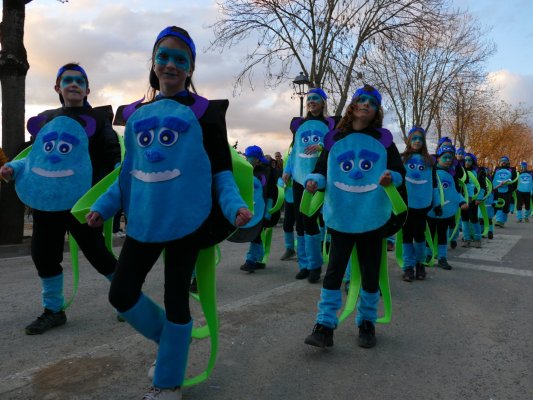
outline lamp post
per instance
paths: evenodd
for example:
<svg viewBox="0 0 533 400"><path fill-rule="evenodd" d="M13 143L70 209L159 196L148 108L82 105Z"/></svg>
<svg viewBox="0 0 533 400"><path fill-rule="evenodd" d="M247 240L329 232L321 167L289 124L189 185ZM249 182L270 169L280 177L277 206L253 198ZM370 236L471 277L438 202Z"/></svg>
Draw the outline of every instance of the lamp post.
<svg viewBox="0 0 533 400"><path fill-rule="evenodd" d="M293 86L296 96L297 94L300 98L300 116L303 116L303 102L304 96L307 94L305 85L309 86L311 82L309 80L308 76L302 72L300 72L300 73L293 81Z"/></svg>

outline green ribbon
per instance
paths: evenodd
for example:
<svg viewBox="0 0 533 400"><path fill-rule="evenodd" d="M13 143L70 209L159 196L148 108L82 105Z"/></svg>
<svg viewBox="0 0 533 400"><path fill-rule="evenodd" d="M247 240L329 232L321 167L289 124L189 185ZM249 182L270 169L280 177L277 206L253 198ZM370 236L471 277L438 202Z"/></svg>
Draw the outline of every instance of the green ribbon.
<svg viewBox="0 0 533 400"><path fill-rule="evenodd" d="M488 234L489 228L489 222L488 213L486 207L485 202L483 202L479 204L479 207L483 220L484 229L482 233L482 236L486 236Z"/></svg>
<svg viewBox="0 0 533 400"><path fill-rule="evenodd" d="M498 198L494 206L494 208L498 208L499 209L504 207L505 205L505 199L502 198Z"/></svg>
<svg viewBox="0 0 533 400"><path fill-rule="evenodd" d="M313 194L306 190L304 190L300 204L300 212L308 217L312 217L320 208L323 204L325 195L325 191L317 191Z"/></svg>
<svg viewBox="0 0 533 400"><path fill-rule="evenodd" d="M68 239L69 247L71 255L72 273L73 284L72 293L70 298L64 305L62 309L65 310L72 304L77 293L79 282L79 247L76 241L73 236L69 232Z"/></svg>
<svg viewBox="0 0 533 400"><path fill-rule="evenodd" d="M264 254L263 258L261 262L266 265L268 263L269 255L270 255L272 238L273 229L274 228L270 227L268 228L262 229L261 236L262 241L264 250Z"/></svg>
<svg viewBox="0 0 533 400"><path fill-rule="evenodd" d="M283 187L279 185L277 185L278 193L277 197L276 202L271 209L267 211L270 215L271 215L280 210L284 202L285 195L284 194L285 192Z"/></svg>

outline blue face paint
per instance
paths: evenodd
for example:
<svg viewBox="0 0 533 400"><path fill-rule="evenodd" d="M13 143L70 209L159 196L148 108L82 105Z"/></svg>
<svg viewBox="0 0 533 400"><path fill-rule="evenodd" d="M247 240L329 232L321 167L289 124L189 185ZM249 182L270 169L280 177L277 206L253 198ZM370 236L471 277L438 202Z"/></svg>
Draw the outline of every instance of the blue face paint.
<svg viewBox="0 0 533 400"><path fill-rule="evenodd" d="M364 94L361 94L356 101L356 104L363 104L367 102L368 102L371 107L375 110L377 111L379 107L379 105L376 99L372 96Z"/></svg>
<svg viewBox="0 0 533 400"><path fill-rule="evenodd" d="M176 68L189 72L191 64L189 56L187 52L183 50L177 49L171 49L166 47L160 46L157 50L155 57L155 63L162 66L166 66L170 62L172 62Z"/></svg>
<svg viewBox="0 0 533 400"><path fill-rule="evenodd" d="M60 87L64 88L65 87L70 85L74 83L75 84L81 88L85 88L86 86L86 82L83 76L73 76L67 75L69 76L63 76L60 81Z"/></svg>
<svg viewBox="0 0 533 400"><path fill-rule="evenodd" d="M321 96L312 94L307 96L307 100L305 101L309 102L313 101L318 103L322 102L322 98Z"/></svg>
<svg viewBox="0 0 533 400"><path fill-rule="evenodd" d="M421 136L412 136L411 138L411 142L420 141L418 142L423 142L424 140L425 139Z"/></svg>

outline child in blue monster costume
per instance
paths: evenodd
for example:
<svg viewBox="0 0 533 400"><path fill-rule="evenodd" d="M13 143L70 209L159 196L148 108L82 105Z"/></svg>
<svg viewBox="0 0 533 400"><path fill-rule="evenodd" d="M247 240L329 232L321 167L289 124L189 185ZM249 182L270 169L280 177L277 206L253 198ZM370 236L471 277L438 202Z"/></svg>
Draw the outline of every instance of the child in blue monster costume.
<svg viewBox="0 0 533 400"><path fill-rule="evenodd" d="M307 117L293 118L290 128L294 136L292 150L286 164L282 178L286 185L292 180L294 207L296 221L298 262L299 270L296 279L306 279L313 284L320 280L321 268L323 261L321 244L323 237L320 232L318 221L319 210L312 217L307 217L300 212L300 205L304 189L305 179L313 170L323 148L323 140L326 134L334 128L336 121L331 117L326 117L326 107L327 95L321 88L314 88L309 91L307 97Z"/></svg>
<svg viewBox="0 0 533 400"><path fill-rule="evenodd" d="M493 239L494 233L494 226L493 222L494 214L494 192L490 191L484 201L485 206L487 214L488 223L489 225L487 235L488 239ZM484 222L483 217L481 213L481 209L478 209L478 216L481 230L484 231ZM485 181L490 180L488 181L492 182L492 177L489 169L485 167L482 167L484 171L486 177Z"/></svg>
<svg viewBox="0 0 533 400"><path fill-rule="evenodd" d="M159 34L153 47L150 80L152 88L152 101L145 105L133 105L125 111L127 122L125 132L126 155L119 178L93 206L86 220L92 227L113 216L122 206L128 218L127 234L109 294L110 302L135 329L159 345L155 367L148 373L153 375L153 385L144 398L154 400L181 400L181 386L184 380L193 323L189 307L189 283L200 249L221 241L214 230L220 221L213 221L213 210L219 206L226 220L239 227L250 221L251 215L240 195L232 174L231 158L226 136L225 113L228 101L210 101L189 91L196 53L194 42L186 31L177 27L167 27ZM164 249L165 253L164 269L165 273L164 310L141 291L146 277Z"/></svg>
<svg viewBox="0 0 533 400"><path fill-rule="evenodd" d="M73 236L88 260L95 269L110 280L115 269L116 260L106 247L101 230L95 230L79 223L70 212L73 205L90 187L111 171L120 160L120 148L116 134L111 127L112 114L111 106L92 108L86 100L90 92L87 74L81 66L71 63L60 68L56 77L55 90L62 104L61 108L46 111L28 120L28 129L35 139L32 149L26 158L6 164L0 172L4 178L15 180L17 193L22 201L33 209L32 258L41 281L44 313L24 329L28 335L41 334L54 327L65 324L62 263L65 233L69 232Z"/></svg>
<svg viewBox="0 0 533 400"><path fill-rule="evenodd" d="M508 213L510 212L510 208L512 196L512 192L516 189L516 185L515 181L517 177L516 168L510 166L510 159L506 156L502 156L500 159L500 166L496 167L493 173L493 181L494 199L496 203L501 197L505 202L502 208L498 209L495 216L495 226L498 227L503 228L507 220Z"/></svg>
<svg viewBox="0 0 533 400"><path fill-rule="evenodd" d="M436 171L440 187L433 189L433 204L436 204L428 214L428 223L432 239L437 233L438 253L438 266L447 270L451 270L452 266L447 262L447 253L448 231L454 226L455 216L459 207L463 210L468 210L468 205L461 193L459 181L459 174L455 173L452 168L455 150L452 146L443 146L438 149L437 157ZM441 187L445 198L441 199L440 191Z"/></svg>
<svg viewBox="0 0 533 400"><path fill-rule="evenodd" d="M476 155L467 152L464 157L465 183L469 199L468 210L461 210L461 215L463 238L463 242L462 247L469 247L472 245L477 248L481 248L481 228L479 224L478 213L478 206L482 203L487 191L485 176L486 177L484 169L478 168Z"/></svg>
<svg viewBox="0 0 533 400"><path fill-rule="evenodd" d="M528 167L527 162L524 161L520 163L520 171L516 193L517 200L516 209L517 222L521 224L522 220L525 222L529 222L529 217L531 212L530 208L531 198L531 194L533 190L533 171L530 171L526 168ZM523 214L522 209L525 205L525 211Z"/></svg>
<svg viewBox="0 0 533 400"><path fill-rule="evenodd" d="M456 150L455 158L459 166L464 167L465 163L466 152L464 148L460 147Z"/></svg>
<svg viewBox="0 0 533 400"><path fill-rule="evenodd" d="M425 279L426 273L424 264L426 256L426 242L425 235L427 214L431 207L433 199L433 188L437 186L433 167L434 161L428 153L425 130L415 125L409 132L406 148L402 155L406 173L405 179L409 206L407 219L402 229L403 243L403 281L412 282L415 278L419 280Z"/></svg>
<svg viewBox="0 0 533 400"><path fill-rule="evenodd" d="M275 171L271 166L269 162L264 156L262 149L258 146L253 145L246 148L244 154L247 160L254 168L254 215L248 224L242 227L261 225L264 226L273 217L267 212L272 208L274 201L277 196ZM250 243L249 250L246 255L245 263L239 268L246 272L252 273L259 269L264 269L266 265L262 262L264 255L264 246L261 238L262 226L256 236Z"/></svg>
<svg viewBox="0 0 533 400"><path fill-rule="evenodd" d="M331 234L331 243L328 267L323 282L316 321L313 331L305 340L306 344L319 347L333 346L333 332L338 323L337 313L342 303L341 284L353 247L356 246L361 270L362 285L357 310L356 324L359 329L359 347L370 348L376 345L375 328L379 298L379 274L383 241L394 232L389 229L392 218L390 201L381 186L402 185L405 170L399 153L388 130L381 128L383 117L380 94L373 86L366 85L355 92L345 113L336 130L329 133L325 142L325 148L313 173L306 178L306 189L312 193L325 188L323 212L325 222Z"/></svg>

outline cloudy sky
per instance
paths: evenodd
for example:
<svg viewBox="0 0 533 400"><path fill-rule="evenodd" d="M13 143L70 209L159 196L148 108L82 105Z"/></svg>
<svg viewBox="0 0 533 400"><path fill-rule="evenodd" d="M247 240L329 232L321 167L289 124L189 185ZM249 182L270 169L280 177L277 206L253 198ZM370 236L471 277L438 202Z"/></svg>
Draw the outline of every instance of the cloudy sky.
<svg viewBox="0 0 533 400"><path fill-rule="evenodd" d="M26 100L26 118L30 117L45 109L58 107L58 99L53 89L56 71L63 64L73 61L79 62L89 74L91 93L88 100L94 105L112 104L114 108L141 98L147 91L150 52L155 38L161 29L169 25L182 26L190 32L198 48L195 82L200 95L210 98L229 98L230 104L227 117L230 142L238 140L240 150L251 144L259 144L268 153L285 150L291 138L288 128L290 119L299 112L299 100L293 96L290 82L273 89L265 89L261 75L256 73L254 90L247 87L237 96L233 96L233 81L247 49L245 44L225 52L206 51L214 33L207 27L217 19L217 8L214 0L146 0L72 0L65 4L52 0L33 0L26 8L25 42L31 67L27 77ZM498 53L491 58L488 67L501 91L500 95L505 100L515 104L521 101L533 106L533 45L533 4L528 0L509 0L505 2L490 0L456 0L457 6L466 7L487 27L491 27L490 37L498 46ZM294 77L300 72L295 67Z"/></svg>

